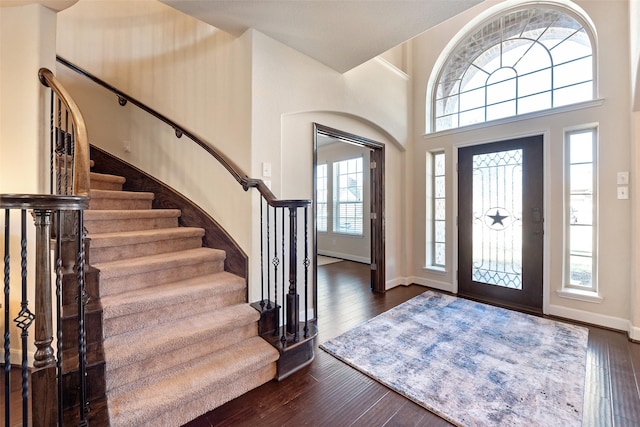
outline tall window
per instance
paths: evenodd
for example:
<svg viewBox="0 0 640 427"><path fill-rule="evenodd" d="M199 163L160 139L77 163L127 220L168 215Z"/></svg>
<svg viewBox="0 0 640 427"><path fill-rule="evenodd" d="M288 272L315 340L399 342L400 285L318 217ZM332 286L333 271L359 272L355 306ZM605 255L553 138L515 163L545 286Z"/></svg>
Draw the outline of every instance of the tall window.
<svg viewBox="0 0 640 427"><path fill-rule="evenodd" d="M363 235L363 161L362 157L340 161L333 164L334 176L334 200L333 231L337 233L359 235Z"/></svg>
<svg viewBox="0 0 640 427"><path fill-rule="evenodd" d="M547 5L530 6L511 10L480 25L458 44L439 71L432 97L432 130L439 131L581 102L594 99L594 63L591 31L582 18L567 9L557 9Z"/></svg>
<svg viewBox="0 0 640 427"><path fill-rule="evenodd" d="M565 139L566 157L566 176L565 195L566 199L565 218L566 240L565 287L596 292L596 281L596 211L595 207L596 195L596 129L590 129L567 132Z"/></svg>
<svg viewBox="0 0 640 427"><path fill-rule="evenodd" d="M316 210L317 208L317 230L323 232L327 232L327 182L328 184L327 175L327 164L319 164L316 171L317 181Z"/></svg>
<svg viewBox="0 0 640 427"><path fill-rule="evenodd" d="M430 181L431 197L431 216L432 220L430 225L431 237L431 248L430 261L431 265L438 267L444 267L446 262L446 235L445 231L446 223L446 214L445 205L446 201L445 194L445 155L442 151L430 154L432 172Z"/></svg>

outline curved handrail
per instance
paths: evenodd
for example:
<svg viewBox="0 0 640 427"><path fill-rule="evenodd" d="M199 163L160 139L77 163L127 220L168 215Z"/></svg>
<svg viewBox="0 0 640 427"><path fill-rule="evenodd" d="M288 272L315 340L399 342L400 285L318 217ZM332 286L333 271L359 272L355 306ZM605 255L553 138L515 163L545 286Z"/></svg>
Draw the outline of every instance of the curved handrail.
<svg viewBox="0 0 640 427"><path fill-rule="evenodd" d="M86 124L78 106L71 96L56 78L52 72L45 68L41 68L38 73L40 81L43 85L52 89L63 103L71 114L75 135L75 143L73 161L74 172L73 181L73 194L77 196L88 197L90 188L90 158L89 147Z"/></svg>
<svg viewBox="0 0 640 427"><path fill-rule="evenodd" d="M243 188L246 192L249 188L256 188L266 201L270 205L274 207L302 207L311 205L311 200L305 199L283 200L278 200L266 185L263 180L251 178L234 162L210 144L205 141L194 133L179 125L177 123L131 96L123 92L85 70L75 65L58 55L57 61L74 71L88 78L101 86L117 95L120 105L124 106L128 101L160 120L174 129L176 137L180 138L185 135L217 160L234 178Z"/></svg>

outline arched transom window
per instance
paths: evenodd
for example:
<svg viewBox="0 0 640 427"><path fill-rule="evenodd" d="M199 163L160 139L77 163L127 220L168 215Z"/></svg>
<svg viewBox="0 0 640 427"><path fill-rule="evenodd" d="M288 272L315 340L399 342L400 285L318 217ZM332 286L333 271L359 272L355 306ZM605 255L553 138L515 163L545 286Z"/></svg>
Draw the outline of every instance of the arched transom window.
<svg viewBox="0 0 640 427"><path fill-rule="evenodd" d="M474 29L458 43L440 70L433 93L433 130L439 131L586 101L594 98L594 63L591 31L581 18L564 9L556 9L546 5L513 10L487 21Z"/></svg>

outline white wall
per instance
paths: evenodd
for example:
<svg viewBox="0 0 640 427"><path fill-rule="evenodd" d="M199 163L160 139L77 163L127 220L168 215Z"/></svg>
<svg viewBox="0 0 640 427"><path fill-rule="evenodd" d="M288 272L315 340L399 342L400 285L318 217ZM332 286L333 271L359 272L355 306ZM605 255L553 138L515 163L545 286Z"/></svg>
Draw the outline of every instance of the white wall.
<svg viewBox="0 0 640 427"><path fill-rule="evenodd" d="M371 237L370 228L370 175L368 166L370 162L369 149L342 142L335 142L318 148L317 153L317 165L324 164L328 165L328 187L332 188L334 182L332 178L333 170L331 166L334 162L361 157L363 161L363 232L361 236L349 235L333 232L329 221L327 232L317 232L317 245L319 254L332 256L364 263L370 263ZM334 193L330 192L327 197L332 198Z"/></svg>
<svg viewBox="0 0 640 427"><path fill-rule="evenodd" d="M589 103L580 108L552 114L518 119L509 119L483 126L424 135L425 127L427 81L437 63L440 54L459 31L469 22L490 12L490 7L513 2L487 1L414 39L412 48L414 55L414 119L415 143L407 156L412 159L409 173L415 177L415 218L407 236L413 236L409 274L419 283L429 284L453 291L457 290L455 275L457 249L455 223L457 191L455 170L457 147L465 145L496 141L524 135L543 134L545 141L545 312L627 330L629 315L631 248L631 204L629 200L616 200L616 172L630 170L631 140L629 114L630 97L629 58L628 5L626 1L575 1L593 20L598 34L599 95L603 102ZM563 135L566 128L597 123L599 131L599 167L598 171L599 211L598 280L601 303L584 302L559 297L556 293L562 286L563 232L563 198L562 189ZM447 206L448 218L447 239L450 243L447 254L448 264L446 273L432 272L424 268L425 262L424 238L425 234L425 183L424 176L426 151L445 148L447 159ZM612 27L611 22L619 23Z"/></svg>

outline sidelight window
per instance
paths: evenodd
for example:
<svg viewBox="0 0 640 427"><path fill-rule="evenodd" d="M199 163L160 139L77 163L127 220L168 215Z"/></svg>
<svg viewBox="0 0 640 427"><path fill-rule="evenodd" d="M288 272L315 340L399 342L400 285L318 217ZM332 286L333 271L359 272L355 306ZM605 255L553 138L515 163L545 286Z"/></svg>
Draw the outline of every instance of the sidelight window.
<svg viewBox="0 0 640 427"><path fill-rule="evenodd" d="M434 152L428 154L429 169L427 187L431 197L426 197L430 204L427 208L430 215L427 226L429 235L427 239L429 246L427 249L428 264L434 267L444 268L446 263L446 210L445 173L445 156L444 152Z"/></svg>
<svg viewBox="0 0 640 427"><path fill-rule="evenodd" d="M564 287L593 292L597 291L596 280L596 239L597 233L596 200L596 135L596 128L566 132L565 140L566 167L565 180L565 246L566 250Z"/></svg>

